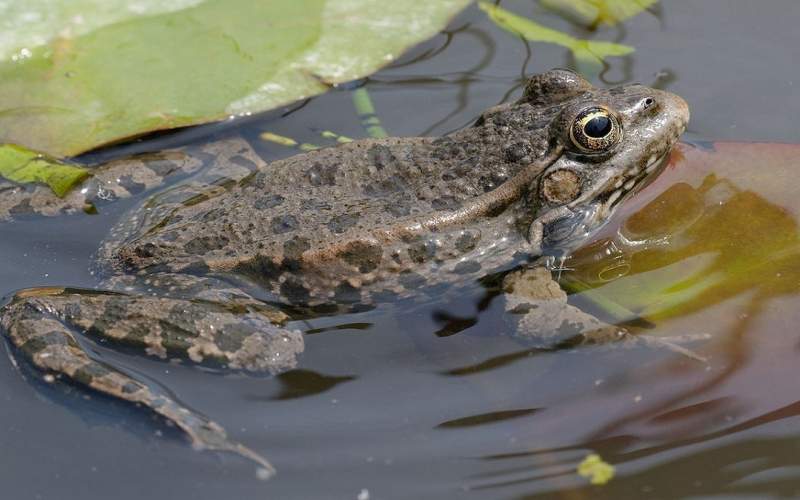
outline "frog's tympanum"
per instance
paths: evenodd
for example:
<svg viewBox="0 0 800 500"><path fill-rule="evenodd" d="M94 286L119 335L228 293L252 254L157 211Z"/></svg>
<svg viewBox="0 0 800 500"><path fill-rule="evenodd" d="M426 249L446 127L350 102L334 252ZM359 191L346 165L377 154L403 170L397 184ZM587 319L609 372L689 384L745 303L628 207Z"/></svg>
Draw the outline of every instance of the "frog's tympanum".
<svg viewBox="0 0 800 500"><path fill-rule="evenodd" d="M199 447L234 451L270 466L254 452L229 440L221 427L188 408L147 380L94 359L81 336L135 349L160 358L215 365L233 370L276 373L293 367L304 346L302 333L289 325L306 311L335 311L413 295L426 286L474 282L478 277L532 263L546 248L567 252L607 219L613 208L654 171L684 130L690 115L685 101L672 94L638 85L599 90L572 71L554 70L531 78L520 100L488 109L472 126L443 137L367 139L310 152L266 164L242 141L218 142L188 156L121 159L97 170L92 186L79 189L59 205L9 192L0 208L4 217L21 208L53 213L80 206L89 193L119 194L97 179L123 179L131 192L152 187L161 173L184 172L186 179L148 198L114 228L98 251L97 270L104 279L95 291L45 287L20 291L2 310L0 322L16 353L52 379L63 377L108 395L144 405L178 425ZM578 334L604 325L566 304L563 293L545 269L537 273L510 274L503 286L519 336L571 328Z"/></svg>

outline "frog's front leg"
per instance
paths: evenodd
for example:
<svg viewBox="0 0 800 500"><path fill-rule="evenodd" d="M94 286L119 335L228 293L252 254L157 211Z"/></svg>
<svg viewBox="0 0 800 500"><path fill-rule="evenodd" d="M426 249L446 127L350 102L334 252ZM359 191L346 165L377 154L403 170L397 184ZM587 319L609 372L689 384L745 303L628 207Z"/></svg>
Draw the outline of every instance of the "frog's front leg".
<svg viewBox="0 0 800 500"><path fill-rule="evenodd" d="M637 344L649 347L663 348L700 362L707 362L706 358L679 344L704 341L710 338L707 334L691 334L667 338L631 334L626 328L606 323L568 303L566 293L552 277L550 269L539 264L537 266L515 270L506 276L503 283L503 289L506 295L506 312L515 324L517 335L546 341L548 346L588 344L604 344L612 342L622 342L633 345Z"/></svg>
<svg viewBox="0 0 800 500"><path fill-rule="evenodd" d="M61 289L45 288L20 291L0 312L0 326L21 355L48 376L65 376L77 384L87 386L105 394L149 407L181 428L198 448L234 452L253 460L272 471L268 462L251 450L228 439L222 427L183 405L158 387L132 374L92 358L91 351L82 346L81 335L112 343L140 349L149 354L164 358L184 358L196 363L210 362L232 368L256 372L279 372L295 366L297 356L303 349L303 339L300 331L291 331L276 325L268 312L240 303L229 303Z"/></svg>
<svg viewBox="0 0 800 500"><path fill-rule="evenodd" d="M533 337L547 341L551 345L557 345L564 342L570 343L602 343L627 339L629 335L626 329L607 324L569 304L567 300L567 295L552 277L549 269L543 266L521 268L510 273L505 277L503 285L506 301L506 312L515 324L517 334L526 337Z"/></svg>

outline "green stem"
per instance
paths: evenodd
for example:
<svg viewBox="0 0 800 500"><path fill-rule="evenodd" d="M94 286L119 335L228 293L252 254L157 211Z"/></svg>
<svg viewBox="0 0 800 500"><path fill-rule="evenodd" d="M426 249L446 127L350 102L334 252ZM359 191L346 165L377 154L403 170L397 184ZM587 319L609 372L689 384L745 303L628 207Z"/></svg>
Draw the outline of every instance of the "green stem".
<svg viewBox="0 0 800 500"><path fill-rule="evenodd" d="M368 136L374 138L384 138L389 136L383 128L377 115L372 101L365 87L361 87L352 92L353 102L357 113Z"/></svg>

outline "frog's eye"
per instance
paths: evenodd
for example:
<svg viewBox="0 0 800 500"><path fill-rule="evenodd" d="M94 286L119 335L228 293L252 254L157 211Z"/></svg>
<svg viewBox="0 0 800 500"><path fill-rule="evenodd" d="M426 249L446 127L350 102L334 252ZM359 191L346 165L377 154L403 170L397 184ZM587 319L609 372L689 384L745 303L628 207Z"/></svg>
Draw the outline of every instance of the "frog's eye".
<svg viewBox="0 0 800 500"><path fill-rule="evenodd" d="M584 110L577 116L570 128L570 138L575 147L586 153L599 153L609 149L620 141L622 134L622 129L616 116L604 107L593 107Z"/></svg>

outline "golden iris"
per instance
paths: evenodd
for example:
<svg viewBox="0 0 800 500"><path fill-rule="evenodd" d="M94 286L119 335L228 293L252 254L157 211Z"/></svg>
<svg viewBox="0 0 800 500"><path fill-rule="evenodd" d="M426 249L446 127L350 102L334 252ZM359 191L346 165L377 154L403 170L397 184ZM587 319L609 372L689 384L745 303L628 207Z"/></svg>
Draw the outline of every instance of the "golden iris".
<svg viewBox="0 0 800 500"><path fill-rule="evenodd" d="M574 121L570 129L570 138L573 143L580 151L588 153L599 153L609 149L619 142L623 133L617 117L604 107L592 107L581 112Z"/></svg>

